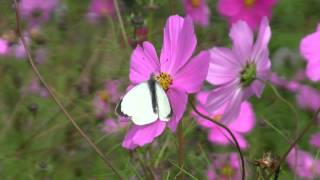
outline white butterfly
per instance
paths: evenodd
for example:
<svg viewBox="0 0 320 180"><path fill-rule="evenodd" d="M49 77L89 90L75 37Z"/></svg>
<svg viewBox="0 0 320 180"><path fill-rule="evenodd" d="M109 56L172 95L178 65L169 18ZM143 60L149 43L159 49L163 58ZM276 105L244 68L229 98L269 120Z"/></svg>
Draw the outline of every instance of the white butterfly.
<svg viewBox="0 0 320 180"><path fill-rule="evenodd" d="M158 119L162 121L169 121L171 117L172 113L172 109L168 98L165 92L158 82L152 77L149 80L141 83L129 90L118 104L116 108L116 113L122 116L130 117L134 124L139 125L146 125L154 122Z"/></svg>

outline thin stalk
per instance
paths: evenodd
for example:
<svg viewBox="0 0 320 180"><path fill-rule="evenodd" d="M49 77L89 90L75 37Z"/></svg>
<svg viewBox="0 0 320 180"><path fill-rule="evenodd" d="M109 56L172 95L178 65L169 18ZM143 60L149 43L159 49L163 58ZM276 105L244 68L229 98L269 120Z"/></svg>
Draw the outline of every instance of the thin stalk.
<svg viewBox="0 0 320 180"><path fill-rule="evenodd" d="M241 168L242 180L245 180L245 169L244 158L243 154L241 150L238 142L231 130L226 126L223 124L219 122L214 120L214 119L207 116L199 112L192 102L189 99L189 103L194 111L200 116L203 118L208 120L219 126L228 132L235 144L239 155L240 156L241 164Z"/></svg>
<svg viewBox="0 0 320 180"><path fill-rule="evenodd" d="M113 0L116 11L117 17L120 24L121 34L122 32L123 40L125 41L125 45L128 47L129 47L129 43L128 38L126 34L126 32L124 26L124 25L120 11L118 0Z"/></svg>
<svg viewBox="0 0 320 180"><path fill-rule="evenodd" d="M184 168L184 144L183 127L182 120L181 120L178 126L177 134L178 142L178 147L177 151L178 155L178 164L181 169ZM185 178L184 172L182 171L180 171L180 173L178 177L178 179L184 180Z"/></svg>
<svg viewBox="0 0 320 180"><path fill-rule="evenodd" d="M64 114L74 127L81 135L86 141L95 151L99 156L109 167L119 179L123 179L121 176L101 151L94 143L84 132L78 125L74 119L71 116L62 104L58 99L51 88L50 87L46 82L39 71L35 64L30 52L30 50L23 35L22 35L20 19L20 14L19 12L17 0L14 0L16 17L17 33L23 45L27 55L29 64L30 64L32 69L41 82L48 91L51 97Z"/></svg>

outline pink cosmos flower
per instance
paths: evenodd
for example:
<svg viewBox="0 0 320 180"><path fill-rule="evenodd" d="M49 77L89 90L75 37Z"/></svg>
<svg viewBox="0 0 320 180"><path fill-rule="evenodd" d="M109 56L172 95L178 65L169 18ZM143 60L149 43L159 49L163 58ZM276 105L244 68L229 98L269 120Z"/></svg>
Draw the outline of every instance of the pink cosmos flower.
<svg viewBox="0 0 320 180"><path fill-rule="evenodd" d="M316 133L312 135L310 140L309 143L315 147L319 149L320 149L320 133L318 133L320 132Z"/></svg>
<svg viewBox="0 0 320 180"><path fill-rule="evenodd" d="M297 94L296 97L297 104L302 108L304 109L308 109L314 111L316 111L320 106L320 92L318 91L317 90L305 85L302 85L299 89Z"/></svg>
<svg viewBox="0 0 320 180"><path fill-rule="evenodd" d="M133 52L131 56L130 75L130 79L133 85L143 82L149 79L151 75L155 76L159 83L167 93L173 112L172 117L167 123L163 121L158 120L153 123L143 126L133 125L125 137L122 146L128 149L133 149L138 146L142 146L153 141L157 136L161 135L167 125L174 132L185 110L187 102L187 94L199 91L207 73L208 67L209 53L205 51L200 52L199 54L192 58L191 57L195 49L197 42L192 21L190 17L183 18L177 15L168 17L164 31L163 46L161 52L160 59L158 59L156 51L152 44L149 42L144 42L142 46L138 45Z"/></svg>
<svg viewBox="0 0 320 180"><path fill-rule="evenodd" d="M28 21L30 26L36 26L46 22L50 19L51 16L58 4L58 0L20 0L19 5L19 9L22 16L22 17Z"/></svg>
<svg viewBox="0 0 320 180"><path fill-rule="evenodd" d="M207 98L206 106L208 112L215 112L224 105L226 106L225 111L222 117L222 121L226 120L231 121L237 117L240 111L240 107L242 102L254 94L258 97L260 97L263 91L264 85L260 80L268 80L271 65L269 57L268 44L271 36L271 32L267 18L264 18L261 23L258 36L255 44L253 44L254 35L246 22L240 21L233 25L229 35L233 42L233 49L218 47L213 47L210 51L210 56L211 54L209 69L207 77L207 81L215 86Z"/></svg>
<svg viewBox="0 0 320 180"><path fill-rule="evenodd" d="M104 118L105 118L105 115L110 112L110 104L115 104L117 101L121 96L121 94L118 89L121 82L120 80L110 80L105 83L105 87L103 90L99 91L98 92L93 101L93 103L95 110L96 115L99 119Z"/></svg>
<svg viewBox="0 0 320 180"><path fill-rule="evenodd" d="M315 179L316 179L320 177L320 162L319 160L315 160L313 156L312 158L312 155L305 151L297 149L293 149L289 154L287 158L287 161L289 166L296 174L298 176L304 179L310 179L308 180Z"/></svg>
<svg viewBox="0 0 320 180"><path fill-rule="evenodd" d="M244 101L241 105L240 110L239 116L235 120L231 122L220 122L224 124L232 131L236 138L241 148L247 148L248 144L244 136L246 134L250 132L254 126L255 122L255 116L252 108L249 102ZM211 142L216 144L225 145L232 143L231 138L227 131L226 131L212 122L205 119L199 116L193 112L193 116L197 119L198 124L203 127L209 129L209 133L208 137ZM202 114L207 115L211 114L214 120L220 121L221 117L224 112L226 106L221 107L214 112L210 113L206 112L204 105L208 96L208 92L202 92L197 94L197 98L198 102L197 108Z"/></svg>
<svg viewBox="0 0 320 180"><path fill-rule="evenodd" d="M320 79L320 73L319 69L320 65L320 50L319 52L320 46L320 24L318 24L317 31L303 38L300 44L300 51L302 55L306 60L308 64L307 63L306 73L309 79L313 81L319 81Z"/></svg>
<svg viewBox="0 0 320 180"><path fill-rule="evenodd" d="M210 11L205 1L206 0L183 0L183 5L187 15L188 15L192 18L194 22L204 27L209 25L209 19Z"/></svg>
<svg viewBox="0 0 320 180"><path fill-rule="evenodd" d="M264 16L271 17L272 9L272 8L277 2L277 0L219 0L217 5L218 11L221 15L226 17L229 22L230 25L240 20L246 21L251 28L255 30L259 25Z"/></svg>
<svg viewBox="0 0 320 180"><path fill-rule="evenodd" d="M4 39L0 38L0 55L8 55L8 54L10 51L10 49L8 41Z"/></svg>
<svg viewBox="0 0 320 180"><path fill-rule="evenodd" d="M109 119L104 120L104 123L102 129L103 127L103 132L104 132L108 134L110 134L118 132L124 128L127 127L128 123L128 121L125 121L120 119L118 120L109 118Z"/></svg>
<svg viewBox="0 0 320 180"><path fill-rule="evenodd" d="M239 159L237 155L237 153L231 153L229 154L218 154L214 156L213 162L212 164L207 171L207 174L208 180L237 180L241 179L241 169L239 163Z"/></svg>
<svg viewBox="0 0 320 180"><path fill-rule="evenodd" d="M114 0L91 0L88 11L88 17L91 22L96 22L101 18L107 17L108 16L112 16L116 13L115 8L113 1Z"/></svg>

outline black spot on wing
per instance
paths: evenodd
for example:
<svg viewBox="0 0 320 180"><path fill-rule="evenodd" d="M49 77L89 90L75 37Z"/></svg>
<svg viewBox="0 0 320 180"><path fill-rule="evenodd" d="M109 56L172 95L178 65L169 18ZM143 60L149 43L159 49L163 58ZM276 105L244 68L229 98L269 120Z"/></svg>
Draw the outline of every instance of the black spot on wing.
<svg viewBox="0 0 320 180"><path fill-rule="evenodd" d="M122 112L121 108L122 98L119 103L116 105L115 112L117 115L125 117L128 117L128 115L126 115L126 114Z"/></svg>
<svg viewBox="0 0 320 180"><path fill-rule="evenodd" d="M152 78L151 77L148 81L148 85L151 97L153 111L156 115L158 112L157 100L156 93L156 86L155 88L156 81Z"/></svg>

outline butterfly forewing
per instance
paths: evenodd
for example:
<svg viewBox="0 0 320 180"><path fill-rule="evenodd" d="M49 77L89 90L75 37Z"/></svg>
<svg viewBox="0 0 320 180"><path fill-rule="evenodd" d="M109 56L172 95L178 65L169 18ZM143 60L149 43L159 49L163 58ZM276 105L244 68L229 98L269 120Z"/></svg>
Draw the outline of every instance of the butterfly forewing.
<svg viewBox="0 0 320 180"><path fill-rule="evenodd" d="M152 96L148 82L143 82L134 87L130 90L126 94L121 101L119 105L122 113L130 117L134 124L139 125L144 125L149 124L156 121L158 118L158 112L153 108L152 101Z"/></svg>

